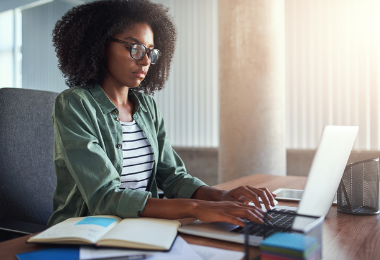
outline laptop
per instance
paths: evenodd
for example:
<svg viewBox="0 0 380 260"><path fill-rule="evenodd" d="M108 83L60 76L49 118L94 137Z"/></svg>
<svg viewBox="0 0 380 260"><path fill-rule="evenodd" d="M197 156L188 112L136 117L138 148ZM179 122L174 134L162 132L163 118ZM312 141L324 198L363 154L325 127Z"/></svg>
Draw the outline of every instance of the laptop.
<svg viewBox="0 0 380 260"><path fill-rule="evenodd" d="M303 233L307 234L322 224L331 207L334 198L358 132L358 126L325 126L321 139L312 163L302 197L298 207L290 207L277 205L272 209L277 210L282 212L291 211L295 213L314 217L308 224L297 228L302 229ZM213 223L203 223L198 220L180 227L179 232L187 234L240 243L244 244L244 232L235 232L242 229L239 226L223 222ZM250 235L249 244L255 246L259 246L265 234L259 232ZM293 226L298 221L293 222Z"/></svg>

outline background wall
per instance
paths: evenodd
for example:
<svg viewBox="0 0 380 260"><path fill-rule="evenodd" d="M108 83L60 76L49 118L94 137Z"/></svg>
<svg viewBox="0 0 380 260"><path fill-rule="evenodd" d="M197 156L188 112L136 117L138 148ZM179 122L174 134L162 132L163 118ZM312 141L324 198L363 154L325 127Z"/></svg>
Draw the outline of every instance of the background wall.
<svg viewBox="0 0 380 260"><path fill-rule="evenodd" d="M218 87L219 69L218 46L218 0L154 0L154 2L162 3L171 9L178 32L178 40L171 73L168 81L164 89L154 96L166 122L172 144L177 146L194 147L217 147L219 143L219 94Z"/></svg>
<svg viewBox="0 0 380 260"><path fill-rule="evenodd" d="M359 133L354 149L369 150L380 150L380 144L380 0L285 0L285 6L287 81L287 106L286 110L287 116L286 146L289 148L304 149L316 147L323 128L326 124L349 125L359 125Z"/></svg>

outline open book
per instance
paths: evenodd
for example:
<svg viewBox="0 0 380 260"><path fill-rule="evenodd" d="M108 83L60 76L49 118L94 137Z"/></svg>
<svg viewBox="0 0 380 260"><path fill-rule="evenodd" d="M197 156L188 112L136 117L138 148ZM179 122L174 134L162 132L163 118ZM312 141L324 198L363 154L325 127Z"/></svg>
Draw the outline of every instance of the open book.
<svg viewBox="0 0 380 260"><path fill-rule="evenodd" d="M97 246L130 248L154 250L169 250L175 240L180 222L174 220L170 220L151 218L130 218L122 219L116 216L104 215L93 216L73 218L68 219L51 227L44 231L30 238L27 242L34 243L73 244L92 244Z"/></svg>

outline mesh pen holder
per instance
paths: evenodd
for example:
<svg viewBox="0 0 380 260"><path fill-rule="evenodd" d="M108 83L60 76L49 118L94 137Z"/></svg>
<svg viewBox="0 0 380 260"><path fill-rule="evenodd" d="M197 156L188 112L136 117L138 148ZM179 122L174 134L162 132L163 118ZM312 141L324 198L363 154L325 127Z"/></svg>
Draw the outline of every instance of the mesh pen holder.
<svg viewBox="0 0 380 260"><path fill-rule="evenodd" d="M340 212L359 215L371 215L379 213L379 157L374 159L370 159L354 163L347 165L344 172L337 192L337 208Z"/></svg>

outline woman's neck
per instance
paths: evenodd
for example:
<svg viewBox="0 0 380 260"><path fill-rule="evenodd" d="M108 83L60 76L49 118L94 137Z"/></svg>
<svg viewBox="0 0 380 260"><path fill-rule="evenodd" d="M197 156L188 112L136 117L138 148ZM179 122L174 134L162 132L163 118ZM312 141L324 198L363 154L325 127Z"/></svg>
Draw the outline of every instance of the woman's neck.
<svg viewBox="0 0 380 260"><path fill-rule="evenodd" d="M119 90L103 88L103 89L112 102L116 105L127 105L130 101L128 100L129 88L127 88Z"/></svg>
<svg viewBox="0 0 380 260"><path fill-rule="evenodd" d="M125 122L129 122L133 121L134 103L128 98L129 94L129 88L127 87L119 87L111 86L106 84L102 84L102 88L109 98L115 105L118 108L119 112L119 116L120 120Z"/></svg>

